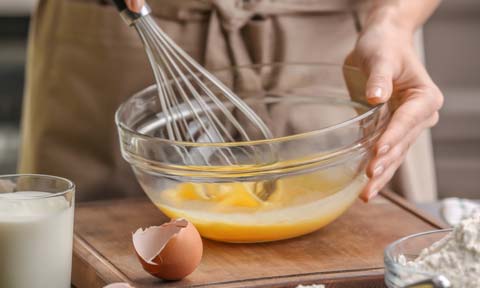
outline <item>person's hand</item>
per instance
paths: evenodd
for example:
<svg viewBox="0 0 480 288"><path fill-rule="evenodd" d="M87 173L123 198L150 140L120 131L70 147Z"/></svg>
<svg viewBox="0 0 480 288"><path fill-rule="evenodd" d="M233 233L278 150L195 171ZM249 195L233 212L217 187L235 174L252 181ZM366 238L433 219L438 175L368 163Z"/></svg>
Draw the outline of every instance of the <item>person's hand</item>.
<svg viewBox="0 0 480 288"><path fill-rule="evenodd" d="M362 200L367 201L373 197L387 184L403 161L409 148L424 128L431 127L437 123L439 116L438 111L443 103L443 96L441 92L431 79L415 52L413 45L413 33L390 24L382 24L369 26L359 37L356 46L351 54L346 58L346 64L359 67L367 76L366 93L367 101L372 104L377 104L389 101L390 108L394 111L386 130L374 146L374 157L367 166L367 175L370 179L361 195Z"/></svg>
<svg viewBox="0 0 480 288"><path fill-rule="evenodd" d="M127 4L128 9L134 12L139 13L143 6L144 6L145 2L144 0L125 0L126 6Z"/></svg>

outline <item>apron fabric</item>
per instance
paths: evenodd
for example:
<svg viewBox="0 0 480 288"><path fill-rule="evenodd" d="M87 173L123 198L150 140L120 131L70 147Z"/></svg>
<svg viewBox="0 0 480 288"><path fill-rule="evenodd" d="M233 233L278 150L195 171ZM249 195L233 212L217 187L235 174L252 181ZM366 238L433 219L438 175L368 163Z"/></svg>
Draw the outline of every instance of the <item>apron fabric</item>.
<svg viewBox="0 0 480 288"><path fill-rule="evenodd" d="M131 95L154 82L144 50L136 32L125 25L115 8L103 0L41 0L33 18L29 37L28 60L22 129L22 143L19 169L21 173L39 173L57 175L71 179L77 186L77 200L82 201L106 198L134 196L143 193L129 166L121 157L114 118L116 108ZM152 13L163 30L194 58L209 69L217 69L235 65L277 62L324 62L341 64L354 46L360 24L356 13L363 1L315 0L183 0L150 0ZM428 135L418 148L414 145L407 164L409 168L400 171L393 182L398 190L405 193L412 200L434 197L436 191L425 191L423 187L434 186L433 160L423 156L431 150ZM420 169L415 169L420 161L424 166ZM248 78L255 75L243 75Z"/></svg>

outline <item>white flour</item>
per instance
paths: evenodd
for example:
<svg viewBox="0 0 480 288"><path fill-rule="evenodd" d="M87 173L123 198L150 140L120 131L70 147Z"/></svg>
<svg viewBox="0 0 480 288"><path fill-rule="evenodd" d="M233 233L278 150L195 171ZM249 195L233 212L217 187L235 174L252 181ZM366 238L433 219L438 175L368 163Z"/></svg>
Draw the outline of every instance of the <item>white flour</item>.
<svg viewBox="0 0 480 288"><path fill-rule="evenodd" d="M413 261L406 262L405 257L400 257L399 262L405 265L421 271L430 272L436 274L440 274L448 278L454 288L476 288L480 287L480 213L476 213L471 217L464 220L448 235L428 248L424 249L418 257Z"/></svg>

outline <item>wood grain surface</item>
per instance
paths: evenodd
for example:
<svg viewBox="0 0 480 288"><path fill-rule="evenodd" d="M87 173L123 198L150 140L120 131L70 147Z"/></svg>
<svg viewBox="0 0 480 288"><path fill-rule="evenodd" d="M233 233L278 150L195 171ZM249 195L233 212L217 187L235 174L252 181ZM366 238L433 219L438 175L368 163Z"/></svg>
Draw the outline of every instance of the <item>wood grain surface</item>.
<svg viewBox="0 0 480 288"><path fill-rule="evenodd" d="M168 219L146 198L86 203L77 205L75 218L74 256L72 282L78 288L87 288L100 287L111 282L128 282L137 288L151 287L294 287L299 284L326 283L328 288L336 287L383 287L383 251L386 245L399 238L410 234L433 229L441 228L440 224L418 212L401 199L385 191L382 196L367 205L358 201L341 217L323 229L305 236L289 240L258 244L227 244L204 239L204 254L201 264L195 272L183 280L174 282L164 282L154 278L143 271L135 256L131 242L131 233L140 227L163 224Z"/></svg>

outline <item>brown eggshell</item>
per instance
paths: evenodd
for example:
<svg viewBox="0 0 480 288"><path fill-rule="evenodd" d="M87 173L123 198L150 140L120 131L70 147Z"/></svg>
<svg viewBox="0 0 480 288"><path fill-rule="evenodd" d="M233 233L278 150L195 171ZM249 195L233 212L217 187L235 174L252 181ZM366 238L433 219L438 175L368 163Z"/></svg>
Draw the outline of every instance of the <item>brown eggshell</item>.
<svg viewBox="0 0 480 288"><path fill-rule="evenodd" d="M200 235L194 226L185 219L177 219L164 224L160 226L153 226L144 230L138 229L132 236L134 247L137 255L144 269L152 275L165 280L178 280L183 278L192 273L199 264L202 257L203 249L202 241Z"/></svg>

